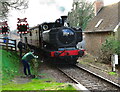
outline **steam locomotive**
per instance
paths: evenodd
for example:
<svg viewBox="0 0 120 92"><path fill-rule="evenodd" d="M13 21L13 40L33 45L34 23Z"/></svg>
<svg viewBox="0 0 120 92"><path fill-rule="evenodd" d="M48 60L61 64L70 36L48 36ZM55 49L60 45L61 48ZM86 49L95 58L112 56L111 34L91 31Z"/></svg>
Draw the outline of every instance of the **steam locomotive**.
<svg viewBox="0 0 120 92"><path fill-rule="evenodd" d="M84 50L81 49L81 50L76 47L77 43L82 41L82 32L81 28L72 28L68 26L68 23L66 23L67 17L68 16L60 16L62 17L58 19L54 22L45 22L41 24L36 26L29 29L29 32L22 34L21 33L21 38L23 43L27 43L30 47L38 48L42 54L43 55L53 61L58 62L58 61L63 62L61 61L66 62L74 64L77 63L78 56L79 57L84 55Z"/></svg>

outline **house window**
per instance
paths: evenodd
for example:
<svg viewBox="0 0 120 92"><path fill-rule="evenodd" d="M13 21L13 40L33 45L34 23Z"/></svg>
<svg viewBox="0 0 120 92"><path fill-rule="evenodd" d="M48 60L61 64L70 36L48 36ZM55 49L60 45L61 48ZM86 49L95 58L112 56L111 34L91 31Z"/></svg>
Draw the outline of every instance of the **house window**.
<svg viewBox="0 0 120 92"><path fill-rule="evenodd" d="M99 25L103 22L103 18L102 20L101 18L95 26L96 28L100 26Z"/></svg>

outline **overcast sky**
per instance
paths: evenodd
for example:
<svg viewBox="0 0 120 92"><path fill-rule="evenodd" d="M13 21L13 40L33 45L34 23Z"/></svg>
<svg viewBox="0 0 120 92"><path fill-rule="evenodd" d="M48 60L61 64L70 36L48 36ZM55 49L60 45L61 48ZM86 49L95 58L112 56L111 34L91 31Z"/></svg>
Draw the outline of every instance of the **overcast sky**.
<svg viewBox="0 0 120 92"><path fill-rule="evenodd" d="M58 18L62 15L67 15L68 13L72 8L72 6L73 0L29 0L29 8L27 10L23 11L16 11L14 10L10 11L8 23L9 27L10 25L10 30L13 30L17 28L17 20L18 22L17 18L24 18L26 17L28 22L30 26L36 26L36 25L46 21L47 22L52 21L56 21L54 20ZM116 2L120 1L120 0L104 0L105 5L106 5ZM91 0L89 1L93 1L95 0Z"/></svg>

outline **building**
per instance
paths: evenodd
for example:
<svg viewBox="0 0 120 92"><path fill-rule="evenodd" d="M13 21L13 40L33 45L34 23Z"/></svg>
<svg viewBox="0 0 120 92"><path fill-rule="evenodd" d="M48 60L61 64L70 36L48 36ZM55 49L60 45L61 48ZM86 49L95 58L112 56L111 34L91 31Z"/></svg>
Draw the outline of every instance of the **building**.
<svg viewBox="0 0 120 92"><path fill-rule="evenodd" d="M86 28L84 32L85 35L86 47L87 52L95 56L98 56L99 54L100 48L103 42L105 42L106 38L111 35L114 35L119 41L120 39L120 2L110 5L106 6L104 6L104 4L102 0L96 0L94 4L95 4L95 17L88 23Z"/></svg>

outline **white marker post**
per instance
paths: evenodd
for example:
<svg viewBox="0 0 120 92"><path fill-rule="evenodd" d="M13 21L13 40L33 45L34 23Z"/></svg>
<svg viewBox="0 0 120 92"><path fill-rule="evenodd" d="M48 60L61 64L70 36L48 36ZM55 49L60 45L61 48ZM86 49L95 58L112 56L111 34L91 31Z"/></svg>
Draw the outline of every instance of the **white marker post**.
<svg viewBox="0 0 120 92"><path fill-rule="evenodd" d="M115 72L116 70L115 69L115 65L119 64L118 63L118 55L117 54L113 54L111 57L112 63L112 71Z"/></svg>

